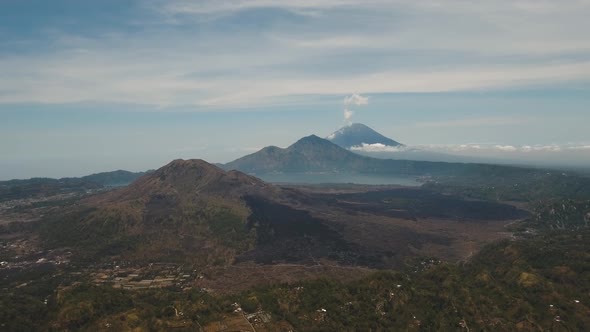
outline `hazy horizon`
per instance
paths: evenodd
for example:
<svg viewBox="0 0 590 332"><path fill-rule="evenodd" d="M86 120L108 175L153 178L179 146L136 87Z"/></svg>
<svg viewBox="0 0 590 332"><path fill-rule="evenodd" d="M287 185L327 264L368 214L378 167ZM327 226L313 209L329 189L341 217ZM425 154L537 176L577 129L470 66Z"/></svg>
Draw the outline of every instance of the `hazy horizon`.
<svg viewBox="0 0 590 332"><path fill-rule="evenodd" d="M585 32L590 30L590 4L586 1L445 1L367 1L345 0L309 1L179 1L16 1L8 0L0 5L0 179L78 176L119 169L137 171L156 168L176 158L196 158L225 163L268 145L284 147L311 133L323 137L351 122L363 123L406 146L441 153L457 154L505 163L590 168L589 104L590 86L590 41Z"/></svg>

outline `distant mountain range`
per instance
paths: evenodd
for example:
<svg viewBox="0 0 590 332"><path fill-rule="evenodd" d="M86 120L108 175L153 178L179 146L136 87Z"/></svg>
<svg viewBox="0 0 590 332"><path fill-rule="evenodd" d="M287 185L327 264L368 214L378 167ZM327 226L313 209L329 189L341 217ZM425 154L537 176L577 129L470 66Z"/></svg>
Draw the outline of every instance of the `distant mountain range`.
<svg viewBox="0 0 590 332"><path fill-rule="evenodd" d="M129 184L134 181L141 176L152 171L140 172L134 172L123 170L115 170L117 171L105 172L97 173L86 176L80 177L80 181L96 183L105 186L124 186ZM78 178L67 178L65 179L74 180Z"/></svg>
<svg viewBox="0 0 590 332"><path fill-rule="evenodd" d="M39 195L48 196L65 192L83 192L89 190L107 187L114 187L127 185L146 173L147 172L133 172L122 170L106 172L93 174L86 176L55 179L51 178L36 178L17 180L0 181L0 202L13 199L20 199L33 197Z"/></svg>
<svg viewBox="0 0 590 332"><path fill-rule="evenodd" d="M404 160L382 159L359 155L337 145L326 139L311 135L301 139L285 149L272 146L220 166L227 170L237 170L258 176L271 173L340 173L386 175L399 176L456 176L460 177L477 176L487 176L529 174L537 171L523 168L485 164L454 163Z"/></svg>
<svg viewBox="0 0 590 332"><path fill-rule="evenodd" d="M45 178L41 177L26 179L17 179L4 181L0 181L0 186L8 186L30 184L40 183L41 184L47 184L60 183L64 184L73 183L77 184L82 183L91 183L103 186L120 186L129 184L139 177L151 171L143 172L134 172L123 170L115 170L117 171L102 172L80 177L66 177L57 179L53 178Z"/></svg>
<svg viewBox="0 0 590 332"><path fill-rule="evenodd" d="M345 183L370 183L411 185L406 181L425 181L430 186L449 185L462 192L468 187L482 197L487 197L498 188L503 188L506 197L520 200L559 194L555 188L568 192L572 195L585 195L590 179L545 169L483 163L442 162L375 158L358 154L337 145L326 139L312 135L302 138L287 148L269 147L221 166L227 170L239 170L271 182L302 183L324 183L328 182ZM529 197L521 196L523 186L527 186Z"/></svg>

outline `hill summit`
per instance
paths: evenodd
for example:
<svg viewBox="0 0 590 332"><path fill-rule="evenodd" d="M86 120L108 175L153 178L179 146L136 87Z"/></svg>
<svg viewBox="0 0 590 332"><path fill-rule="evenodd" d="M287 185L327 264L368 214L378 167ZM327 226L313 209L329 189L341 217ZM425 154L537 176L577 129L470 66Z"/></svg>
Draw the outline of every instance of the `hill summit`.
<svg viewBox="0 0 590 332"><path fill-rule="evenodd" d="M280 189L239 171L225 171L202 160L175 160L153 172L145 175L126 187L87 197L69 211L61 213L47 221L42 235L49 246L60 246L75 247L81 258L117 256L134 262L150 262L166 259L191 262L206 265L213 261L231 262L236 255L249 249L254 245L255 234L247 224L247 218L251 213L245 198L252 197L271 200L281 195Z"/></svg>
<svg viewBox="0 0 590 332"><path fill-rule="evenodd" d="M238 199L245 193L251 194L269 186L259 179L234 170L227 172L216 166L199 159L192 159L188 160L176 159L152 173L145 175L125 188L101 196L93 197L94 200L101 199L111 202L119 202L137 199L148 199L148 196L157 195L166 195L175 196L185 200L192 200L198 197L203 197L212 195L221 196L227 199Z"/></svg>
<svg viewBox="0 0 590 332"><path fill-rule="evenodd" d="M386 137L369 127L363 124L355 123L342 128L328 136L327 139L337 145L346 149L356 146L361 146L364 144L382 144L388 146L401 146L402 144L392 139Z"/></svg>

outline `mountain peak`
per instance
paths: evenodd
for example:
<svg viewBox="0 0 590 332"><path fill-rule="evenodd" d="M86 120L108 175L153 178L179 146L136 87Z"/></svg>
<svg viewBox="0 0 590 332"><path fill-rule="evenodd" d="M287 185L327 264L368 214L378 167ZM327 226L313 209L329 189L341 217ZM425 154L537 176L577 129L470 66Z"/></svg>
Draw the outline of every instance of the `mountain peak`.
<svg viewBox="0 0 590 332"><path fill-rule="evenodd" d="M364 124L359 123L355 123L342 128L328 136L327 139L336 144L344 148L349 149L354 146L360 146L364 144L381 144L389 146L400 146L402 144L384 136Z"/></svg>
<svg viewBox="0 0 590 332"><path fill-rule="evenodd" d="M271 172L314 172L333 171L341 169L342 165L345 160L364 158L342 148L328 140L319 137L315 135L311 135L302 138L285 149L267 147L257 152L243 157L224 165L224 169L238 169L244 172L261 174Z"/></svg>
<svg viewBox="0 0 590 332"><path fill-rule="evenodd" d="M163 181L170 181L174 182L178 180L181 181L189 179L194 180L205 177L217 177L223 175L224 171L218 167L200 159L190 159L186 160L180 159L176 159L166 165L155 171L154 176L158 177Z"/></svg>
<svg viewBox="0 0 590 332"><path fill-rule="evenodd" d="M154 195L175 196L190 199L199 196L213 194L227 198L238 197L243 193L260 191L267 186L260 180L237 171L227 172L216 166L199 159L191 159L187 160L177 159L160 168L152 173L145 175L121 190L112 192L98 197L93 200L102 199L109 202L139 199L148 199Z"/></svg>
<svg viewBox="0 0 590 332"><path fill-rule="evenodd" d="M315 135L311 135L302 138L290 146L285 150L289 151L294 152L294 151L306 153L310 151L328 151L336 149L340 149L338 146L326 139L319 137Z"/></svg>
<svg viewBox="0 0 590 332"><path fill-rule="evenodd" d="M349 128L358 129L367 129L374 130L369 127L368 126L361 123L353 123L348 126Z"/></svg>
<svg viewBox="0 0 590 332"><path fill-rule="evenodd" d="M205 161L201 159L186 159L188 160L180 159L176 159L157 170L160 171L170 169L180 169L184 168L189 169L199 169L213 171L217 170L220 171L222 170L216 166Z"/></svg>
<svg viewBox="0 0 590 332"><path fill-rule="evenodd" d="M298 141L291 145L291 147L294 146L301 144L316 143L324 143L325 141L325 139L324 139L312 134L312 135L307 136L300 139Z"/></svg>

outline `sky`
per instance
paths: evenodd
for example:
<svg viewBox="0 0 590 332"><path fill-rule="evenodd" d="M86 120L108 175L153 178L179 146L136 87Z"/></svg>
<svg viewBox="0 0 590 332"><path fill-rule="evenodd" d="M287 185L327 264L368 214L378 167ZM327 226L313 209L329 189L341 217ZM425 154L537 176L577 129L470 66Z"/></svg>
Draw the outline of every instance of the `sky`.
<svg viewBox="0 0 590 332"><path fill-rule="evenodd" d="M404 144L446 152L486 154L500 158L529 158L534 164L543 161L590 166L590 37L590 0L413 1L409 0L194 0L128 0L0 0L0 179L75 176L117 169L142 170L156 168L175 158L200 158L212 162L226 162L271 144L284 147L309 134L325 136L350 122L361 122Z"/></svg>

